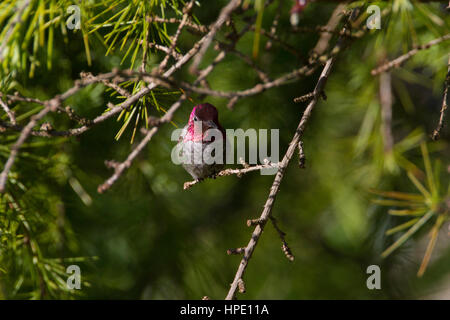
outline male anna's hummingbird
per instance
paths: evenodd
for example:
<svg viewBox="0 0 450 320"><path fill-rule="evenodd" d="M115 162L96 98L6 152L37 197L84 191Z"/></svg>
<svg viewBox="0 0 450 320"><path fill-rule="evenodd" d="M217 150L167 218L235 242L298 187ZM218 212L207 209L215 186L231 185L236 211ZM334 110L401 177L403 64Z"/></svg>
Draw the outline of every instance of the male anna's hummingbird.
<svg viewBox="0 0 450 320"><path fill-rule="evenodd" d="M212 177L224 167L225 160L226 140L225 131L219 122L217 109L212 105L208 103L195 105L190 115L188 123L184 128L179 138L179 142L177 146L182 160L182 164L185 169L194 179L199 180L208 177Z"/></svg>

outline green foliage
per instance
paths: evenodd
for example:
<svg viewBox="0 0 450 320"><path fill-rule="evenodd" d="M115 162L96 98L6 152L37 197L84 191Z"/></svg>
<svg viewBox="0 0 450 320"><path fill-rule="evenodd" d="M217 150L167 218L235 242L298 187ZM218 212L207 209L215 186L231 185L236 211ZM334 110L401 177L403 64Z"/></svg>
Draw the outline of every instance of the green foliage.
<svg viewBox="0 0 450 320"><path fill-rule="evenodd" d="M398 207L403 209L390 209L388 214L405 217L416 217L386 231L386 235L390 235L408 229L408 230L381 254L385 258L397 249L409 239L423 226L433 217L436 217L425 256L419 270L418 275L422 276L426 269L438 236L438 232L445 221L450 219L450 209L447 204L450 198L450 180L446 189L440 191L440 179L441 175L438 169L433 171L428 151L425 143L421 143L421 147L425 168L425 173L426 187L422 184L416 176L413 171L408 171L407 176L421 194L412 194L401 192L386 192L374 191L374 193L391 199L387 199L374 200L374 202L381 205ZM421 176L425 176L421 171L416 170ZM439 161L435 167L439 168Z"/></svg>
<svg viewBox="0 0 450 320"><path fill-rule="evenodd" d="M72 264L84 264L86 258L66 257L68 253L77 249L77 244L70 226L70 222L65 219L65 206L61 198L55 193L53 188L41 181L36 181L33 186L27 187L19 181L20 176L16 173L12 173L9 178L9 191L0 195L0 267L1 298L10 298L29 299L58 298L71 298L80 293L76 290L69 290L66 283L67 275L66 266ZM32 159L33 163L39 167L52 169L47 171L45 180L55 181L59 185L65 185L68 179L75 179L70 176L66 178L60 177L61 173L68 170L67 157L62 154L49 161L45 158L22 152L21 157L25 159ZM6 146L2 146L1 154L2 158L8 152ZM88 282L84 281L83 286L89 286Z"/></svg>

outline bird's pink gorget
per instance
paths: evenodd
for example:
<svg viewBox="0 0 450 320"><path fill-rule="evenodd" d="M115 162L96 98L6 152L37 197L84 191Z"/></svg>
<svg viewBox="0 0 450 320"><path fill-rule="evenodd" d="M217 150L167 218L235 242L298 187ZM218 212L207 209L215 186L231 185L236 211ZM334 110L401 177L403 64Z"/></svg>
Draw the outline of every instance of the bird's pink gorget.
<svg viewBox="0 0 450 320"><path fill-rule="evenodd" d="M215 138L219 138L224 139L225 135L225 131L219 122L218 117L218 112L216 108L212 105L208 103L204 103L194 107L190 115L186 134L183 139L183 141L206 142L212 142Z"/></svg>

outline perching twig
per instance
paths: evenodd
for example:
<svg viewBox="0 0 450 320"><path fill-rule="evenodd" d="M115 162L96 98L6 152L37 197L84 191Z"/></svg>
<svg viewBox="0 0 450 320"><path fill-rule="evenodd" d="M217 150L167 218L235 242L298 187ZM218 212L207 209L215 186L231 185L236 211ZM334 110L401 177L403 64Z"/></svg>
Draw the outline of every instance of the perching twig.
<svg viewBox="0 0 450 320"><path fill-rule="evenodd" d="M266 164L251 166L241 169L225 169L221 171L214 176L214 178L223 176L236 175L240 177L244 174L254 171L256 171L269 168L277 168L277 164L268 163ZM194 185L200 182L200 180L192 180L194 181L185 182L184 185L184 190L188 189Z"/></svg>

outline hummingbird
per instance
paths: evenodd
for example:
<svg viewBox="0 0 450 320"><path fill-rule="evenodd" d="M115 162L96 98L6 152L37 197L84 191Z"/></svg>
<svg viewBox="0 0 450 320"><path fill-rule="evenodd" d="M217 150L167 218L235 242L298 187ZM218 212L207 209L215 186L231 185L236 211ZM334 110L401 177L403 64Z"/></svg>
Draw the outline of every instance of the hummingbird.
<svg viewBox="0 0 450 320"><path fill-rule="evenodd" d="M226 139L226 134L224 129L220 124L218 118L218 111L212 104L206 103L194 106L189 118L188 123L183 129L178 141L177 146L182 165L189 174L196 180L200 181L207 177L214 177L224 166L225 161Z"/></svg>

